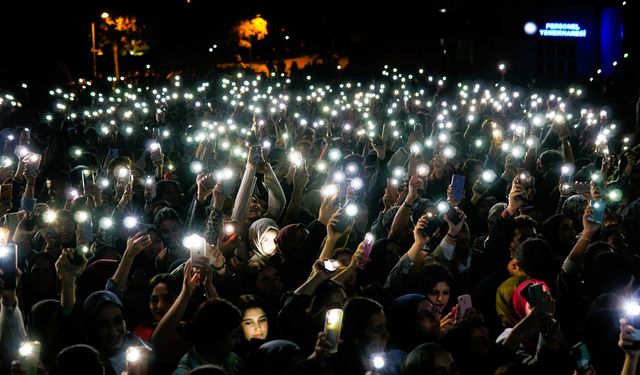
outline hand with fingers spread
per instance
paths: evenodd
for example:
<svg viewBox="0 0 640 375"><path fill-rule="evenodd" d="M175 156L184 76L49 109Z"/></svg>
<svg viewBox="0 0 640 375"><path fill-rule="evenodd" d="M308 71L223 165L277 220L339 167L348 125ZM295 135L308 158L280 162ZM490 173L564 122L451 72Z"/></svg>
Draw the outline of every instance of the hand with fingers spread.
<svg viewBox="0 0 640 375"><path fill-rule="evenodd" d="M190 258L183 264L183 283L182 290L190 296L195 288L199 284L200 278L200 274L196 271Z"/></svg>
<svg viewBox="0 0 640 375"><path fill-rule="evenodd" d="M329 222L333 216L339 209L337 203L338 195L337 193L334 195L325 197L322 202L319 211L318 222L326 226L327 226Z"/></svg>
<svg viewBox="0 0 640 375"><path fill-rule="evenodd" d="M141 231L128 238L124 255L122 256L128 256L134 258L139 254L146 248L152 244L152 240L150 235Z"/></svg>

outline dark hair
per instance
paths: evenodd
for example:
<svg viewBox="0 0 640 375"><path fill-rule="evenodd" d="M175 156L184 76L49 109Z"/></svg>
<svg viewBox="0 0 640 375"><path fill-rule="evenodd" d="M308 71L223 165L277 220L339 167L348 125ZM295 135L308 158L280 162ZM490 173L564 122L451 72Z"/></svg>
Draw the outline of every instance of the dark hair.
<svg viewBox="0 0 640 375"><path fill-rule="evenodd" d="M238 297L234 300L234 305L239 308L239 309L243 315L248 309L255 308L259 308L266 312L267 309L264 303L258 296L251 294L245 294Z"/></svg>
<svg viewBox="0 0 640 375"><path fill-rule="evenodd" d="M192 371L188 373L191 375L225 375L228 373L224 371L224 369L216 365L210 364L206 364L197 367L192 370Z"/></svg>
<svg viewBox="0 0 640 375"><path fill-rule="evenodd" d="M181 291L181 286L179 280L173 274L169 273L159 273L154 276L150 279L148 284L147 295L150 296L153 290L157 285L162 284L166 284L168 289L170 293L177 295Z"/></svg>
<svg viewBox="0 0 640 375"><path fill-rule="evenodd" d="M404 363L401 367L400 374L405 375L418 375L435 373L436 368L435 367L436 354L441 351L446 351L444 347L437 343L424 343L413 349L407 356Z"/></svg>
<svg viewBox="0 0 640 375"><path fill-rule="evenodd" d="M516 249L513 256L518 262L521 269L530 277L540 279L548 282L553 271L552 262L554 258L553 251L547 241L537 238L530 238L520 244Z"/></svg>
<svg viewBox="0 0 640 375"><path fill-rule="evenodd" d="M56 355L56 370L52 373L61 375L72 374L78 374L83 373L100 375L106 373L99 354L97 350L90 346L85 344L76 344L63 349Z"/></svg>
<svg viewBox="0 0 640 375"><path fill-rule="evenodd" d="M344 285L331 280L327 280L318 286L314 294L307 310L309 315L313 317L320 313L325 305L330 296L334 293L341 291L346 295L346 291Z"/></svg>
<svg viewBox="0 0 640 375"><path fill-rule="evenodd" d="M540 160L542 166L543 172L547 172L553 168L558 164L564 162L564 158L563 154L556 150L546 150L541 153L539 157L539 162Z"/></svg>
<svg viewBox="0 0 640 375"><path fill-rule="evenodd" d="M413 287L411 291L423 294L428 295L435 285L440 282L445 282L449 287L453 287L454 279L447 267L439 263L431 263L423 266L414 278L412 285Z"/></svg>
<svg viewBox="0 0 640 375"><path fill-rule="evenodd" d="M187 328L187 335L191 340L195 346L201 345L209 343L213 340L222 340L228 334L240 326L243 316L239 309L229 301L222 299L212 299L204 302L199 306Z"/></svg>
<svg viewBox="0 0 640 375"><path fill-rule="evenodd" d="M179 181L173 180L161 180L156 183L157 192L156 196L158 199L162 199L163 195L164 194L166 189L171 185L175 186L179 194L183 194L183 190L181 185Z"/></svg>
<svg viewBox="0 0 640 375"><path fill-rule="evenodd" d="M159 210L156 214L154 218L154 224L157 229L164 220L170 220L178 222L181 227L182 221L177 212L173 208L169 207L164 207Z"/></svg>
<svg viewBox="0 0 640 375"><path fill-rule="evenodd" d="M354 297L347 302L344 309L342 332L342 337L346 342L348 341L352 343L356 340L363 337L370 318L375 314L379 312L383 312L383 307L376 301L372 299L364 297Z"/></svg>

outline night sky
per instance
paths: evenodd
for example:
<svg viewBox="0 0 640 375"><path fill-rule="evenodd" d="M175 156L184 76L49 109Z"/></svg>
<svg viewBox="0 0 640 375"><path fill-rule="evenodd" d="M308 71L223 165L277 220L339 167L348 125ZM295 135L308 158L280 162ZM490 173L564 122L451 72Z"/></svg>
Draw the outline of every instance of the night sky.
<svg viewBox="0 0 640 375"><path fill-rule="evenodd" d="M269 22L269 35L266 40L255 44L253 54L256 59L264 60L304 53L335 53L348 56L353 67L378 67L385 63L409 67L422 66L429 69L453 73L482 74L495 69L496 60L509 58L516 53L523 37L522 24L539 13L557 9L569 14L575 9L611 5L619 6L621 2L590 1L570 2L546 1L423 1L407 0L355 2L337 1L234 1L192 0L191 4L183 0L146 1L123 1L51 2L34 5L25 1L12 4L12 10L0 12L0 31L3 35L2 58L0 62L0 84L5 86L19 80L36 81L60 81L67 77L88 76L91 71L90 21L100 22L99 13L104 10L114 14L133 15L147 28L151 49L146 56L124 59L121 64L124 70L151 64L157 69L186 68L201 69L218 62L230 61L238 50L230 41L229 35L233 25L243 18L248 19L259 13ZM633 49L639 33L631 21L625 28L625 43ZM103 72L113 70L109 54L98 58L98 69ZM472 48L474 61L459 61L467 58L454 55L455 48ZM629 0L625 13L632 14L639 1ZM207 51L212 44L220 46L213 54ZM247 50L240 50L245 58ZM461 41L472 46L460 45Z"/></svg>

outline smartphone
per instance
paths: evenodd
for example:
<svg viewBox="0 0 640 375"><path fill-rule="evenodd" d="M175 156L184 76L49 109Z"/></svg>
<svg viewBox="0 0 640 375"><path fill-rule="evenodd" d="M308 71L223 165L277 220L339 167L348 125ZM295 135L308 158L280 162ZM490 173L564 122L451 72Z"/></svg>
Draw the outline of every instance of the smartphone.
<svg viewBox="0 0 640 375"><path fill-rule="evenodd" d="M419 230L426 237L432 237L435 233L442 225L444 223L443 219L439 216L431 213L427 213L427 225Z"/></svg>
<svg viewBox="0 0 640 375"><path fill-rule="evenodd" d="M340 209L341 213L340 218L337 224L335 225L334 230L338 232L343 233L353 224L355 220L354 218L358 210L356 205L347 201Z"/></svg>
<svg viewBox="0 0 640 375"><path fill-rule="evenodd" d="M93 186L95 185L94 180L94 173L92 170L86 169L82 171L82 181L83 191L89 186Z"/></svg>
<svg viewBox="0 0 640 375"><path fill-rule="evenodd" d="M25 165L26 168L31 171L36 170L38 170L41 162L42 156L42 155L36 153L32 153L27 157L27 161Z"/></svg>
<svg viewBox="0 0 640 375"><path fill-rule="evenodd" d="M18 264L17 249L17 245L11 243L4 245L0 245L0 272L0 278L4 284L4 289L15 290L17 286L17 270Z"/></svg>
<svg viewBox="0 0 640 375"><path fill-rule="evenodd" d="M324 328L324 332L326 335L327 339L330 343L330 346L328 350L329 353L335 353L338 351L338 347L340 336L341 329L342 325L343 313L344 313L342 309L331 309L326 312Z"/></svg>
<svg viewBox="0 0 640 375"><path fill-rule="evenodd" d="M149 147L150 153L150 159L154 162L161 161L163 158L161 144L157 142L153 142Z"/></svg>
<svg viewBox="0 0 640 375"><path fill-rule="evenodd" d="M526 173L520 173L518 179L522 186L522 191L520 195L520 198L527 202L531 201L534 184L534 177L533 177Z"/></svg>
<svg viewBox="0 0 640 375"><path fill-rule="evenodd" d="M234 240L238 237L238 233L236 227L234 223L229 222L223 225L223 236L222 238L224 243L232 242Z"/></svg>
<svg viewBox="0 0 640 375"><path fill-rule="evenodd" d="M458 309L457 311L459 315L458 316L459 318L463 318L467 311L472 308L472 300L470 295L468 294L464 294L457 297L458 304Z"/></svg>
<svg viewBox="0 0 640 375"><path fill-rule="evenodd" d="M333 272L337 270L340 266L340 265L339 261L332 259L328 259L323 262L323 266L326 271L329 272Z"/></svg>
<svg viewBox="0 0 640 375"><path fill-rule="evenodd" d="M589 352L587 347L584 342L580 341L574 345L571 349L571 354L575 361L577 369L579 374L583 374L588 370L592 368L591 360Z"/></svg>
<svg viewBox="0 0 640 375"><path fill-rule="evenodd" d="M526 295L528 296L527 300L531 306L535 306L542 302L546 301L545 294L543 287L543 284L537 283L539 284L532 284L534 283L528 285L526 289Z"/></svg>
<svg viewBox="0 0 640 375"><path fill-rule="evenodd" d="M202 182L203 187L208 190L212 189L215 187L216 183L215 178L214 180L213 173L211 172L209 173L207 173L203 181Z"/></svg>
<svg viewBox="0 0 640 375"><path fill-rule="evenodd" d="M460 214L459 213L453 205L449 205L449 208L446 214L449 219L452 223L452 224L457 225L461 220Z"/></svg>
<svg viewBox="0 0 640 375"><path fill-rule="evenodd" d="M13 189L12 191L13 185L11 184L1 184L0 187L0 201L12 201L13 197Z"/></svg>
<svg viewBox="0 0 640 375"><path fill-rule="evenodd" d="M453 200L458 202L462 201L464 194L465 175L455 175L455 173L452 177L451 181Z"/></svg>
<svg viewBox="0 0 640 375"><path fill-rule="evenodd" d="M125 371L127 375L142 375L148 373L148 365L149 353L150 349L145 346L132 346L127 348L125 356L126 364Z"/></svg>
<svg viewBox="0 0 640 375"><path fill-rule="evenodd" d="M369 232L370 233L366 233L364 240L363 251L363 256L361 260L358 264L358 268L360 269L364 269L368 261L372 248L372 247L374 240L374 236Z"/></svg>
<svg viewBox="0 0 640 375"><path fill-rule="evenodd" d="M40 355L41 350L41 346L40 342L36 341L29 341L22 343L18 350L20 357L20 363L22 367L27 375L38 375L38 366Z"/></svg>
<svg viewBox="0 0 640 375"><path fill-rule="evenodd" d="M251 162L254 166L258 166L263 163L262 154L262 147L259 145L252 145L251 148L252 161Z"/></svg>
<svg viewBox="0 0 640 375"><path fill-rule="evenodd" d="M604 201L600 200L590 200L590 207L594 213L589 216L587 220L598 224L602 224L604 220L606 205Z"/></svg>

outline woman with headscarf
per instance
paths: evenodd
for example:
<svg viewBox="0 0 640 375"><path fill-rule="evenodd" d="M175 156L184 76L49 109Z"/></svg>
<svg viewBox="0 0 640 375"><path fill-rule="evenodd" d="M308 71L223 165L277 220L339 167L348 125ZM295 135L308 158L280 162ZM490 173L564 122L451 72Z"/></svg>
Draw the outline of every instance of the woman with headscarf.
<svg viewBox="0 0 640 375"><path fill-rule="evenodd" d="M28 325L30 333L33 338L41 343L40 355L40 359L46 368L52 368L55 364L56 354L69 343L66 339L68 339L68 330L64 330L64 313L59 301L54 299L47 299L37 302L31 309L29 317Z"/></svg>
<svg viewBox="0 0 640 375"><path fill-rule="evenodd" d="M257 261L255 260L265 261L275 255L278 251L275 240L279 231L279 226L274 220L267 218L261 218L252 223L249 229L249 242L252 252L250 261Z"/></svg>

